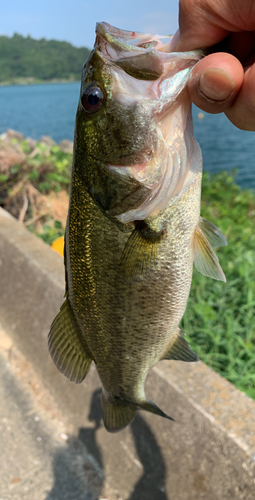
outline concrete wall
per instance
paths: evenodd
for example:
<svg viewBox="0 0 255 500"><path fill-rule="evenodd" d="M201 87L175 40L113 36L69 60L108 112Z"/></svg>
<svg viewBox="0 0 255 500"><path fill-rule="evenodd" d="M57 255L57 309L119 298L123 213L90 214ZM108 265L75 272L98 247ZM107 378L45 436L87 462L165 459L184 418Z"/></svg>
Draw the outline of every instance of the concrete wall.
<svg viewBox="0 0 255 500"><path fill-rule="evenodd" d="M47 337L50 325L63 301L64 289L64 269L61 257L40 240L31 234L9 215L0 208L0 320L7 332L30 362L55 400L66 419L85 444L89 455L96 465L99 481L109 483L119 499L194 500L255 499L255 401L249 398L201 362L192 364L166 361L160 363L149 373L146 383L147 396L174 418L175 423L141 411L127 429L113 435L107 433L101 423L100 385L94 365L83 383L79 385L70 382L57 371L48 354Z"/></svg>

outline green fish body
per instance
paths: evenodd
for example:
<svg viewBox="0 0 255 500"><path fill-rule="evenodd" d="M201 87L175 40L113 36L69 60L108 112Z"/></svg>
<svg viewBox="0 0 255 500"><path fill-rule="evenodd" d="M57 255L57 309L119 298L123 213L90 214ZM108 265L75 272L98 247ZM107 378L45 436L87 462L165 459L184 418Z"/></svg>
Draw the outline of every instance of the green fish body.
<svg viewBox="0 0 255 500"><path fill-rule="evenodd" d="M185 310L191 284L193 264L204 274L224 281L225 277L212 248L227 243L218 228L200 217L200 208L202 165L201 151L193 136L189 101L186 89L186 83L193 66L201 56L201 52L171 53L171 37L165 45L157 36L122 31L101 22L96 28L97 36L95 46L83 70L80 102L77 111L71 193L65 240L66 298L60 312L52 324L49 336L49 349L56 366L71 380L80 383L89 371L90 363L94 360L103 388L102 399L105 428L111 432L118 431L130 423L139 408L165 417L170 418L145 396L144 383L149 369L162 359L197 361L197 356L190 348L178 326Z"/></svg>

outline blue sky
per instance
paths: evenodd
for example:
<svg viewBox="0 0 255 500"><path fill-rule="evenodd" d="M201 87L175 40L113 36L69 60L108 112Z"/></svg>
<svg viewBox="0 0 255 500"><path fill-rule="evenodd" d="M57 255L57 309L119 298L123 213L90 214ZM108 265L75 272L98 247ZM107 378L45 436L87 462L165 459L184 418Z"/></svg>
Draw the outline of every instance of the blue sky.
<svg viewBox="0 0 255 500"><path fill-rule="evenodd" d="M0 34L11 36L15 31L25 36L29 35L37 39L41 38L62 40L66 40L77 46L85 46L92 47L94 42L94 31L96 22L105 21L119 28L138 31L166 34L174 33L178 25L178 0L70 0L10 0L1 2L0 27Z"/></svg>

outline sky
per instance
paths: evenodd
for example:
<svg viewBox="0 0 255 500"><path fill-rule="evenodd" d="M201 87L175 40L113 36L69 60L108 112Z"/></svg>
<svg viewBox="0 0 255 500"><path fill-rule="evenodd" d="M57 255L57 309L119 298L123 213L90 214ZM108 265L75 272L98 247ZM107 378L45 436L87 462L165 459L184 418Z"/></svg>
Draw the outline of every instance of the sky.
<svg viewBox="0 0 255 500"><path fill-rule="evenodd" d="M43 38L67 41L78 47L85 46L92 49L94 42L95 22L104 21L122 29L163 34L170 34L175 32L178 26L178 0L69 0L9 0L1 2L0 29L0 35L12 36L14 32L37 39Z"/></svg>

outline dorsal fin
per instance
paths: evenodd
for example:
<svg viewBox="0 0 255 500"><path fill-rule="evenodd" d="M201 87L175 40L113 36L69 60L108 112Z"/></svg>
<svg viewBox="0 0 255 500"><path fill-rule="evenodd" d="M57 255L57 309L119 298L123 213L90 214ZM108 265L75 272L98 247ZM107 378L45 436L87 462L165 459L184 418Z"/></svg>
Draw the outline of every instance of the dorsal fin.
<svg viewBox="0 0 255 500"><path fill-rule="evenodd" d="M227 245L227 241L225 237L219 228L209 221L201 217L200 216L199 225L199 226L205 236L213 249L221 246L225 246Z"/></svg>
<svg viewBox="0 0 255 500"><path fill-rule="evenodd" d="M227 282L224 274L219 263L219 259L214 252L210 244L199 227L198 225L195 230L193 241L194 259L194 263L196 268L200 273L204 275L220 281Z"/></svg>
<svg viewBox="0 0 255 500"><path fill-rule="evenodd" d="M48 338L48 342L50 354L55 364L59 371L72 381L77 383L81 383L89 371L92 359L73 312L68 298L67 297L58 314L52 323Z"/></svg>

